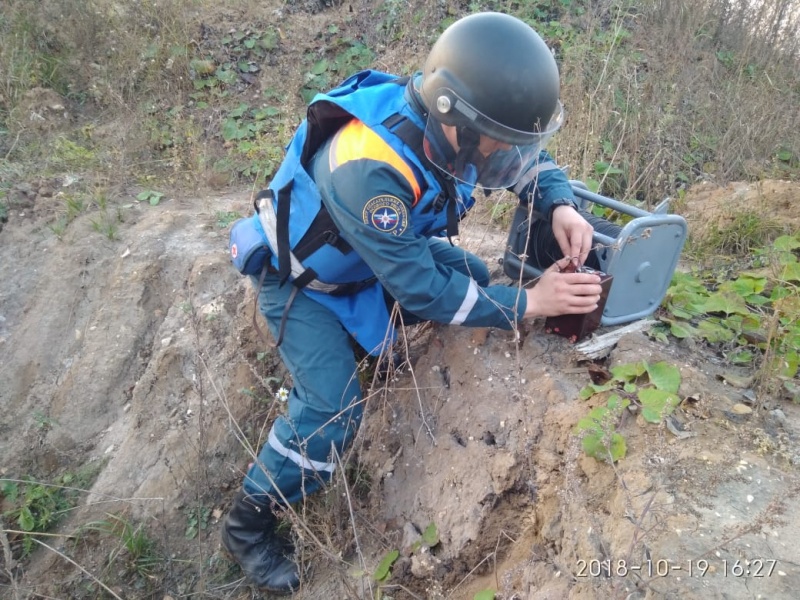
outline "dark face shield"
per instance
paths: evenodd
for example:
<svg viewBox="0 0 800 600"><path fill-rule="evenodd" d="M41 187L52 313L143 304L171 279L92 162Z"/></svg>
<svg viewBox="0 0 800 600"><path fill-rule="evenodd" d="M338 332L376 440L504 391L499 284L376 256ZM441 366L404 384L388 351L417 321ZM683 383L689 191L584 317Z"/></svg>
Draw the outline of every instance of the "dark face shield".
<svg viewBox="0 0 800 600"><path fill-rule="evenodd" d="M557 110L544 130L528 132L516 130L505 126L484 115L459 98L452 90L442 89L437 93L436 110L429 111L425 134L426 141L424 145L426 156L435 166L459 181L489 189L501 189L513 186L528 166L534 161L549 139L561 126L564 115L562 105L558 103ZM448 142L442 126L451 124L456 128L457 148Z"/></svg>

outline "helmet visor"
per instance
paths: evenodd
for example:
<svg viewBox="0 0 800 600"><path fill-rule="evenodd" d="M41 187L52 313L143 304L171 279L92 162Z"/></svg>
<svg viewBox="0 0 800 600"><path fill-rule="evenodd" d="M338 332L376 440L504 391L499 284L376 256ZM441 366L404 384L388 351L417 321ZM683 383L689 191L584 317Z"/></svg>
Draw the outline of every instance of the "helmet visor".
<svg viewBox="0 0 800 600"><path fill-rule="evenodd" d="M435 166L459 181L489 189L501 189L513 186L528 166L532 164L553 134L560 128L564 118L563 108L560 102L546 127L540 131L520 131L506 126L479 112L448 89L440 89L436 95L436 106L429 112L426 126L424 147L426 156ZM456 146L449 142L444 128L453 124L457 138Z"/></svg>

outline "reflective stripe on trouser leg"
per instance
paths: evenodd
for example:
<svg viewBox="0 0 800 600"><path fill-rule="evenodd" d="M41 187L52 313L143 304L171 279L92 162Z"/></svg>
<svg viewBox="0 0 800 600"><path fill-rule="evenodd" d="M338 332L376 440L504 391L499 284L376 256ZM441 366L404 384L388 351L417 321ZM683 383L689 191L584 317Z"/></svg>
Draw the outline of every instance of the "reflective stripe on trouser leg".
<svg viewBox="0 0 800 600"><path fill-rule="evenodd" d="M332 448L340 454L352 439L361 420L363 409L351 338L333 313L302 293L297 293L286 317L284 337L279 349L283 362L292 375L294 386L289 395L287 413L276 418L267 440L245 478L244 490L252 495L269 494L278 502L282 496L291 503L316 490L329 480L337 463ZM272 334L276 335L292 287L289 283L279 288L277 276L267 274L259 295L259 308L266 318Z"/></svg>
<svg viewBox="0 0 800 600"><path fill-rule="evenodd" d="M487 286L490 282L490 274L487 266L479 257L457 246L453 246L447 241L437 238L430 238L427 243L436 263L447 266L472 278L481 287ZM424 320L405 310L401 309L403 324L408 325L418 323Z"/></svg>

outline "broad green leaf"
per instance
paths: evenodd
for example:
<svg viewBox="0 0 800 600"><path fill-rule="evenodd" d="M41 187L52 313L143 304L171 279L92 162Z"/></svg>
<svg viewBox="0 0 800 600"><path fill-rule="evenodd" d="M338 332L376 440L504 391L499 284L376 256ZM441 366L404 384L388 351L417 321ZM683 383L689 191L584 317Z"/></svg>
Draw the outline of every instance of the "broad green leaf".
<svg viewBox="0 0 800 600"><path fill-rule="evenodd" d="M314 75L320 75L329 69L329 64L327 59L321 59L315 63L312 67L310 72Z"/></svg>
<svg viewBox="0 0 800 600"><path fill-rule="evenodd" d="M438 532L435 523L430 523L423 532L422 537L423 542L430 548L436 546L439 542Z"/></svg>
<svg viewBox="0 0 800 600"><path fill-rule="evenodd" d="M666 362L663 361L647 366L647 371L651 382L657 389L671 393L677 393L681 380L680 372L678 368Z"/></svg>
<svg viewBox="0 0 800 600"><path fill-rule="evenodd" d="M743 274L735 280L723 283L718 290L725 292L731 292L746 299L751 296L760 294L766 288L767 280L765 277L760 277L748 274Z"/></svg>
<svg viewBox="0 0 800 600"><path fill-rule="evenodd" d="M703 305L704 312L710 313L741 314L747 314L749 313L744 300L741 296L728 292L719 292L712 294L708 297Z"/></svg>
<svg viewBox="0 0 800 600"><path fill-rule="evenodd" d="M670 326L670 334L677 338L682 339L692 337L697 335L697 330L688 323L676 322L672 322Z"/></svg>
<svg viewBox="0 0 800 600"><path fill-rule="evenodd" d="M479 592L474 596L473 600L494 600L496 593L494 590L487 589Z"/></svg>
<svg viewBox="0 0 800 600"><path fill-rule="evenodd" d="M783 359L779 371L779 375L788 379L792 378L796 376L800 367L800 353L793 351L786 353Z"/></svg>
<svg viewBox="0 0 800 600"><path fill-rule="evenodd" d="M240 130L239 123L236 119L230 118L224 121L222 125L221 131L224 141L231 141L237 139L239 139L241 135Z"/></svg>
<svg viewBox="0 0 800 600"><path fill-rule="evenodd" d="M669 341L668 337L664 331L660 330L652 330L649 335L655 340L667 344Z"/></svg>
<svg viewBox="0 0 800 600"><path fill-rule="evenodd" d="M373 577L376 581L381 582L386 580L389 576L391 567L399 556L399 550L392 550L385 555L374 572Z"/></svg>
<svg viewBox="0 0 800 600"><path fill-rule="evenodd" d="M594 193L598 193L600 186L600 182L590 177L587 177L584 182L589 190Z"/></svg>
<svg viewBox="0 0 800 600"><path fill-rule="evenodd" d="M271 50L277 47L278 41L278 36L277 32L273 31L269 31L263 35L260 41L260 46L266 50Z"/></svg>
<svg viewBox="0 0 800 600"><path fill-rule="evenodd" d="M217 78L223 83L230 85L236 83L238 76L233 70L227 69L218 69L216 73Z"/></svg>
<svg viewBox="0 0 800 600"><path fill-rule="evenodd" d="M614 411L620 411L626 408L630 405L630 401L626 398L620 398L618 395L614 394L608 400L607 404L608 408Z"/></svg>
<svg viewBox="0 0 800 600"><path fill-rule="evenodd" d="M589 415L580 419L575 428L576 433L583 431L600 431L603 418L608 414L608 409L605 407L597 407L591 411Z"/></svg>
<svg viewBox="0 0 800 600"><path fill-rule="evenodd" d="M704 320L699 323L697 329L702 337L711 343L725 342L732 341L735 336L733 331L717 322L710 320Z"/></svg>
<svg viewBox="0 0 800 600"><path fill-rule="evenodd" d="M609 447L605 446L602 434L592 434L585 436L582 440L582 448L586 454L600 460L604 460L608 459L610 454L611 462L616 462L625 456L627 451L626 441L623 436L617 433L612 433Z"/></svg>
<svg viewBox="0 0 800 600"><path fill-rule="evenodd" d="M684 308L671 303L668 303L667 307L670 313L674 316L681 319L690 320L695 316L702 311L691 311Z"/></svg>
<svg viewBox="0 0 800 600"><path fill-rule="evenodd" d="M610 389L614 386L614 382L608 382L605 384L598 385L596 384L590 384L581 389L579 393L579 398L582 400L586 400L590 398L596 394L606 391Z"/></svg>
<svg viewBox="0 0 800 600"><path fill-rule="evenodd" d="M773 243L773 246L776 250L790 252L796 249L800 248L800 238L797 236L792 236L784 235L784 236L777 237Z"/></svg>
<svg viewBox="0 0 800 600"><path fill-rule="evenodd" d="M781 280L789 282L791 281L800 282L800 263L794 262L785 265L782 271L781 276Z"/></svg>
<svg viewBox="0 0 800 600"><path fill-rule="evenodd" d="M245 103L239 103L239 105L228 113L228 116L232 118L240 118L246 115L249 109L249 105Z"/></svg>
<svg viewBox="0 0 800 600"><path fill-rule="evenodd" d="M594 166L595 172L599 175L611 175L622 174L624 173L620 168L614 167L609 163L604 161L597 161Z"/></svg>
<svg viewBox="0 0 800 600"><path fill-rule="evenodd" d="M641 362L619 365L611 368L610 370L615 379L621 381L630 381L634 380L646 372L646 363L643 361L639 361Z"/></svg>
<svg viewBox="0 0 800 600"><path fill-rule="evenodd" d="M752 352L748 350L738 350L728 354L728 359L732 362L738 364L748 364L752 362L754 357Z"/></svg>
<svg viewBox="0 0 800 600"><path fill-rule="evenodd" d="M642 415L645 420L652 423L660 423L665 416L671 413L680 402L680 398L674 393L659 389L651 388L640 389L637 395L642 405Z"/></svg>

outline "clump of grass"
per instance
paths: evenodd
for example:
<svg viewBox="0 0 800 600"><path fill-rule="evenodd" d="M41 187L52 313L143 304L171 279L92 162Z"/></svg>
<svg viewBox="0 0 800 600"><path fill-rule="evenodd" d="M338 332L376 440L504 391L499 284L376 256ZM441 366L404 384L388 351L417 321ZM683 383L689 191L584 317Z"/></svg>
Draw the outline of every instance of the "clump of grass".
<svg viewBox="0 0 800 600"><path fill-rule="evenodd" d="M747 210L730 215L719 222L711 222L701 231L693 233L690 240L691 251L699 255L719 255L737 257L743 257L748 255L756 249L769 245L776 238L783 233L783 226L773 218L767 217L754 210Z"/></svg>

